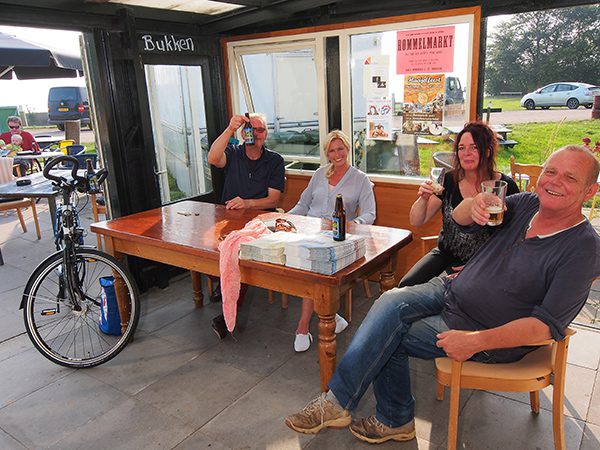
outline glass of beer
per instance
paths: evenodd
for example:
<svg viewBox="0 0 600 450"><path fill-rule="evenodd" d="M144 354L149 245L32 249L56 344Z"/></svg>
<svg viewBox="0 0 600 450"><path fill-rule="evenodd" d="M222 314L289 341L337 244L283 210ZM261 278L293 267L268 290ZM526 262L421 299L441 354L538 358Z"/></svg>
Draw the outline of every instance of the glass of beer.
<svg viewBox="0 0 600 450"><path fill-rule="evenodd" d="M481 182L482 192L484 195L484 200L486 204L486 209L490 216L487 225L492 226L497 226L502 224L505 207L505 201L507 185L507 182L500 180L489 180Z"/></svg>

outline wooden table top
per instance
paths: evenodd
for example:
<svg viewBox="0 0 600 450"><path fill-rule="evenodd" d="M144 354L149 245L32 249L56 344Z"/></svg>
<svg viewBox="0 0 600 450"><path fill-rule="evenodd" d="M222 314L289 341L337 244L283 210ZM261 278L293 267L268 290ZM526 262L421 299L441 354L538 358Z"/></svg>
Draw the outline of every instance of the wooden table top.
<svg viewBox="0 0 600 450"><path fill-rule="evenodd" d="M284 217L291 221L300 233L317 233L321 228L321 220L316 218L255 210L227 210L221 205L190 201L185 201L111 220L92 224L92 231L115 238L185 253L218 261L218 245L223 238L232 231L242 229L247 222L257 217L265 222L271 223L275 218ZM412 240L412 233L407 230L370 225L349 224L346 232L366 236L366 256L332 275L323 275L310 272L311 277L318 277L319 281L329 284L338 284L367 272L368 268L385 260ZM308 272L302 270L254 261L240 261L241 267L258 267L273 272L282 272L300 277Z"/></svg>

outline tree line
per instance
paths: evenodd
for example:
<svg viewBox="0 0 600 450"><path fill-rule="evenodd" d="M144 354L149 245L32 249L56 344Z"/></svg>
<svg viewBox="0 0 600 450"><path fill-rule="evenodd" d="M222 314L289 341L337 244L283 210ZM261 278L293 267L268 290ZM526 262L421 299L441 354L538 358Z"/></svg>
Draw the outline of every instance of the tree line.
<svg viewBox="0 0 600 450"><path fill-rule="evenodd" d="M600 86L600 4L517 14L506 21L500 23L495 32L488 37L485 74L485 92L490 95L497 95L503 92L530 92L549 83L563 81L584 82Z"/></svg>

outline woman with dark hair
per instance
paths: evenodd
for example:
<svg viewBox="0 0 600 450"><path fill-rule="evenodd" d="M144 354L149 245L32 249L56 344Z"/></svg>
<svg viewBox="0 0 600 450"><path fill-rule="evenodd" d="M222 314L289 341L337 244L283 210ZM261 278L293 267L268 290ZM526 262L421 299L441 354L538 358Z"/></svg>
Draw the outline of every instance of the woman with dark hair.
<svg viewBox="0 0 600 450"><path fill-rule="evenodd" d="M462 131L457 134L454 147L454 158L453 169L445 173L439 181L443 188L442 193L434 193L434 184L430 179L422 183L418 192L418 198L412 206L409 217L411 225L418 226L425 224L441 209L442 213L442 229L439 234L438 246L420 259L401 280L399 287L410 286L424 283L445 271L449 273L455 272L458 267L463 266L488 239L493 231L488 227L483 227L481 231L474 233L463 233L452 219L452 210L466 198L473 197L481 192L481 182L488 180L502 180L507 182L507 195L518 193L518 186L511 178L495 170L495 160L498 144L494 131L483 122L468 122Z"/></svg>

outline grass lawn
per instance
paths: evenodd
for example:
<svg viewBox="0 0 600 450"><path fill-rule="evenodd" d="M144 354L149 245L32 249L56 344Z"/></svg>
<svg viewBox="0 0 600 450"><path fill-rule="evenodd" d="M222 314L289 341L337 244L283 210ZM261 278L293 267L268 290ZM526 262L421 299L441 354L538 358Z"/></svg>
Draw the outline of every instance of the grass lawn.
<svg viewBox="0 0 600 450"><path fill-rule="evenodd" d="M485 111L491 101L492 108L502 108L503 111L521 110L525 109L520 106L520 100L523 96L514 97L504 96L499 97L484 97L484 101L481 109L485 112Z"/></svg>
<svg viewBox="0 0 600 450"><path fill-rule="evenodd" d="M592 142L600 141L600 122L596 120L588 120L586 121L578 121L543 123L507 124L507 127L513 130L508 137L519 142L513 149L502 147L499 151L496 161L498 170L506 173L510 173L510 156L514 155L517 161L521 163L542 164L550 153L566 144L582 144L583 137L589 137ZM421 175L427 177L431 161L432 152L446 151L453 152L453 145L448 136L427 138L441 142L432 149L421 146L419 150Z"/></svg>

